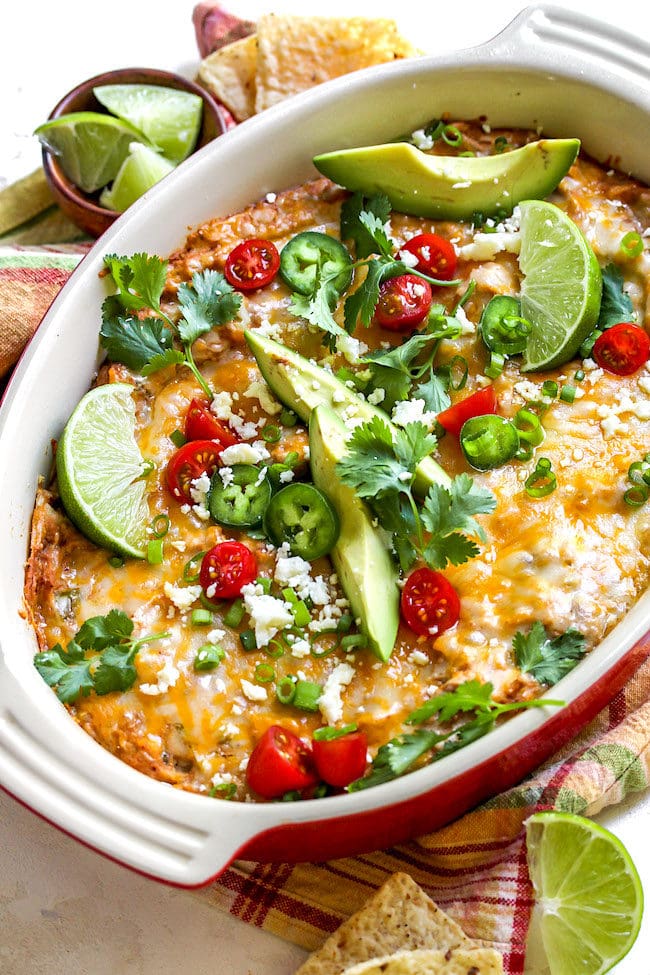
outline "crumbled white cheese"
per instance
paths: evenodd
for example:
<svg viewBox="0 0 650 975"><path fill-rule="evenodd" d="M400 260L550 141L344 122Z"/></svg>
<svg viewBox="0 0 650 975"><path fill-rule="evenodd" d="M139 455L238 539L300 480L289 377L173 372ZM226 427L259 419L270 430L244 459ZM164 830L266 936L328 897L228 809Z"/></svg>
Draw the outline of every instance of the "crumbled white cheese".
<svg viewBox="0 0 650 975"><path fill-rule="evenodd" d="M392 414L392 420L398 426L403 427L410 423L417 422L421 422L431 430L436 419L436 413L432 411L426 411L426 402L422 399L417 398L410 400L403 400L397 403L393 409Z"/></svg>
<svg viewBox="0 0 650 975"><path fill-rule="evenodd" d="M310 598L314 606L324 606L329 604L331 600L330 592L322 575L312 577L310 563L298 556L292 556L288 544L284 543L278 549L276 555L276 565L274 573L274 579L279 585L293 588L300 599Z"/></svg>
<svg viewBox="0 0 650 975"><path fill-rule="evenodd" d="M328 724L332 725L341 719L343 712L343 707L341 695L344 688L350 684L355 675L355 669L347 663L342 663L336 666L325 682L318 704L321 713Z"/></svg>
<svg viewBox="0 0 650 975"><path fill-rule="evenodd" d="M170 659L167 659L156 675L156 683L143 683L139 685L140 692L150 696L158 695L167 692L176 682L180 675L180 671Z"/></svg>
<svg viewBox="0 0 650 975"><path fill-rule="evenodd" d="M262 408L267 414L272 415L280 413L282 409L281 404L272 396L266 383L262 381L253 381L243 395L248 398L257 398Z"/></svg>
<svg viewBox="0 0 650 975"><path fill-rule="evenodd" d="M271 203L275 203L277 199L277 194L274 192L268 192L265 197L266 202Z"/></svg>
<svg viewBox="0 0 650 975"><path fill-rule="evenodd" d="M417 266L419 262L418 257L409 250L403 249L398 252L398 259L407 267L413 268Z"/></svg>
<svg viewBox="0 0 650 975"><path fill-rule="evenodd" d="M168 582L164 582L164 593L178 610L185 611L200 597L203 588L199 585L181 587Z"/></svg>
<svg viewBox="0 0 650 975"><path fill-rule="evenodd" d="M434 142L432 136L425 134L424 127L411 132L411 139L413 143L418 149L426 151L433 148Z"/></svg>
<svg viewBox="0 0 650 975"><path fill-rule="evenodd" d="M268 695L266 688L252 683L245 679L242 679L240 683L244 695L250 702L258 702L265 701Z"/></svg>
<svg viewBox="0 0 650 975"><path fill-rule="evenodd" d="M424 666L429 663L429 658L427 654L420 650L416 649L409 656L409 661L419 666Z"/></svg>
<svg viewBox="0 0 650 975"><path fill-rule="evenodd" d="M521 246L521 238L518 232L505 232L483 233L479 231L475 235L473 241L458 248L458 255L460 259L468 261L490 261L499 253L505 251L515 254L519 253Z"/></svg>
<svg viewBox="0 0 650 975"><path fill-rule="evenodd" d="M206 638L206 642L212 644L218 644L224 638L226 634L224 630L218 628L214 628L208 632Z"/></svg>
<svg viewBox="0 0 650 975"><path fill-rule="evenodd" d="M231 773L225 772L220 772L213 775L210 783L214 786L229 784L233 782L233 777Z"/></svg>
<svg viewBox="0 0 650 975"><path fill-rule="evenodd" d="M293 480L295 475L293 470L287 470L280 473L278 478L279 482L285 484L290 482Z"/></svg>
<svg viewBox="0 0 650 975"><path fill-rule="evenodd" d="M263 588L259 585L251 583L242 588L241 592L246 610L254 627L257 648L265 647L278 632L293 623L293 615L290 604L273 596L265 594Z"/></svg>
<svg viewBox="0 0 650 975"><path fill-rule="evenodd" d="M529 380L521 380L513 385L514 391L525 401L540 401L544 399L542 392L542 387L537 385ZM550 401L550 397L546 397L546 401Z"/></svg>
<svg viewBox="0 0 650 975"><path fill-rule="evenodd" d="M461 336L472 335L476 334L476 328L475 324L471 322L466 313L462 305L457 307L454 313L454 316L461 326Z"/></svg>
<svg viewBox="0 0 650 975"><path fill-rule="evenodd" d="M210 476L207 472L203 472L200 477L192 480L190 484L190 493L193 503L193 512L200 518L205 521L210 520L210 514L206 504L211 481Z"/></svg>
<svg viewBox="0 0 650 975"><path fill-rule="evenodd" d="M350 364L354 364L358 363L361 357L369 351L369 347L363 342L346 334L337 337L337 349L346 359Z"/></svg>
<svg viewBox="0 0 650 975"><path fill-rule="evenodd" d="M250 464L254 465L269 457L268 451L248 443L239 443L225 448L221 453L221 461L224 465L229 466L236 464Z"/></svg>
<svg viewBox="0 0 650 975"><path fill-rule="evenodd" d="M367 397L367 402L373 405L379 405L385 399L386 393L385 389L378 387L370 393Z"/></svg>
<svg viewBox="0 0 650 975"><path fill-rule="evenodd" d="M295 658L302 659L310 655L311 649L309 642L304 639L299 639L294 641L291 647L291 656Z"/></svg>
<svg viewBox="0 0 650 975"><path fill-rule="evenodd" d="M234 482L234 474L232 468L228 466L225 466L218 469L219 475L223 483L224 487L227 487Z"/></svg>
<svg viewBox="0 0 650 975"><path fill-rule="evenodd" d="M226 391L218 391L213 397L211 405L211 411L217 418L225 421L229 420L232 413L232 396L230 392Z"/></svg>

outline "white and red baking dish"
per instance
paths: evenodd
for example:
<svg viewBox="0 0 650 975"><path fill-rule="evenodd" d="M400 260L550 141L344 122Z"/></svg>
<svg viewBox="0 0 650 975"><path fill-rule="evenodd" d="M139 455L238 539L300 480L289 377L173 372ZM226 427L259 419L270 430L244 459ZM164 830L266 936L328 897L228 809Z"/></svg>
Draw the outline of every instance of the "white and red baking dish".
<svg viewBox="0 0 650 975"><path fill-rule="evenodd" d="M462 119L486 115L493 125L542 127L547 136L579 136L587 152L650 183L650 47L629 35L558 7L536 6L526 9L506 30L484 46L443 57L425 57L370 69L322 86L263 113L200 151L128 211L96 244L57 298L14 374L0 411L0 538L0 785L38 814L104 854L143 873L180 886L200 886L219 874L236 857L264 860L320 860L388 846L446 823L483 799L515 783L569 739L612 698L650 652L650 592L645 595L617 628L552 691L567 703L563 709L526 710L485 737L440 762L382 786L352 794L295 803L235 804L177 790L135 771L99 746L73 721L31 664L36 640L21 612L24 565L37 480L51 465L50 440L58 437L71 411L90 384L98 364L99 307L105 291L98 276L105 254L144 251L165 256L181 244L188 229L212 216L228 214L265 195L313 177L312 156L329 149L386 141L445 112Z"/></svg>

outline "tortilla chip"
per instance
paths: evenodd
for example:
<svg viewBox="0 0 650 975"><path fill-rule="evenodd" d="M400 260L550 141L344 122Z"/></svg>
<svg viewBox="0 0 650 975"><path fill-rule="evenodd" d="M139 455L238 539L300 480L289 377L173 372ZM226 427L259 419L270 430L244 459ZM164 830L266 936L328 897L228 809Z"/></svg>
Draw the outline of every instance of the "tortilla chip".
<svg viewBox="0 0 650 975"><path fill-rule="evenodd" d="M395 22L388 19L305 17L271 15L262 16L258 24L258 58L256 84L255 112L259 112L289 96L303 91L331 79L362 68L414 55L416 50L399 35Z"/></svg>
<svg viewBox="0 0 650 975"><path fill-rule="evenodd" d="M503 975L503 963L502 956L491 948L462 948L443 950L430 950L405 951L359 964L345 970L344 975Z"/></svg>
<svg viewBox="0 0 650 975"><path fill-rule="evenodd" d="M469 948L480 947L477 943L470 940L453 920L444 914L409 875L396 872L376 893L361 910L344 922L328 939L318 951L314 952L300 968L295 975L340 975L351 966L400 951L426 948L446 951L461 946Z"/></svg>
<svg viewBox="0 0 650 975"><path fill-rule="evenodd" d="M199 68L197 81L219 100L229 110L236 120L240 122L252 116L255 111L257 51L257 35L251 35L217 50L203 60Z"/></svg>

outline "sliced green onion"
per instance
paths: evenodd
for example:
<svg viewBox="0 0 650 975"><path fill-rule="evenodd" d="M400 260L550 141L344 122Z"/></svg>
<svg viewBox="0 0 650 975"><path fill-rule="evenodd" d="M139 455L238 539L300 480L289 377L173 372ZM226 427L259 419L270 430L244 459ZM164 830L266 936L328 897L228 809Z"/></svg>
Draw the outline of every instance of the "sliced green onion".
<svg viewBox="0 0 650 975"><path fill-rule="evenodd" d="M285 648L279 640L272 639L267 646L264 647L264 653L273 659L277 659L285 654Z"/></svg>
<svg viewBox="0 0 650 975"><path fill-rule="evenodd" d="M238 598L233 602L224 616L224 622L229 628L237 628L241 623L245 613L245 607L242 599Z"/></svg>
<svg viewBox="0 0 650 975"><path fill-rule="evenodd" d="M213 621L213 617L212 612L204 608L192 610L191 617L191 624L195 626L204 626L211 625Z"/></svg>
<svg viewBox="0 0 650 975"><path fill-rule="evenodd" d="M585 378L585 374L584 370L580 369L575 372L574 378L576 382L582 382Z"/></svg>
<svg viewBox="0 0 650 975"><path fill-rule="evenodd" d="M445 373L448 378L450 388L455 391L460 391L465 387L468 376L468 364L466 359L461 355L454 355L451 360L436 371L440 374Z"/></svg>
<svg viewBox="0 0 650 975"><path fill-rule="evenodd" d="M206 596L205 592L202 591L199 597L199 600L202 606L211 611L216 612L221 610L221 603L212 601Z"/></svg>
<svg viewBox="0 0 650 975"><path fill-rule="evenodd" d="M116 555L112 556L108 559L108 564L113 568L122 568L125 564L125 559L121 556Z"/></svg>
<svg viewBox="0 0 650 975"><path fill-rule="evenodd" d="M459 157L473 157L477 154L474 151L470 150L465 150L465 151L458 153Z"/></svg>
<svg viewBox="0 0 650 975"><path fill-rule="evenodd" d="M276 683L276 696L279 702L283 704L288 705L292 703L294 699L296 691L296 685L297 681L295 677L289 676L284 676Z"/></svg>
<svg viewBox="0 0 650 975"><path fill-rule="evenodd" d="M299 600L290 607L293 614L295 623L298 628L303 628L307 626L311 619L311 615L304 601Z"/></svg>
<svg viewBox="0 0 650 975"><path fill-rule="evenodd" d="M560 394L560 401L570 404L574 402L576 394L576 387L571 384L567 384L563 385Z"/></svg>
<svg viewBox="0 0 650 975"><path fill-rule="evenodd" d="M440 137L446 124L441 120L437 119L433 119L424 129L424 135L435 141Z"/></svg>
<svg viewBox="0 0 650 975"><path fill-rule="evenodd" d="M299 601L299 598L292 587L287 587L282 590L282 595L285 601L293 605Z"/></svg>
<svg viewBox="0 0 650 975"><path fill-rule="evenodd" d="M272 682L275 678L275 670L271 665L263 662L261 662L256 665L255 672L255 677L256 681L262 684Z"/></svg>
<svg viewBox="0 0 650 975"><path fill-rule="evenodd" d="M140 475L136 480L143 480L150 476L151 473L155 470L155 466L154 462L150 459L146 459L143 463L142 471Z"/></svg>
<svg viewBox="0 0 650 975"><path fill-rule="evenodd" d="M441 134L444 141L449 145L453 147L458 147L462 144L463 138L462 134L458 129L458 128L452 125L445 125Z"/></svg>
<svg viewBox="0 0 650 975"><path fill-rule="evenodd" d="M263 590L264 594L269 595L271 592L272 584L272 580L267 577L258 577L255 581L255 585L259 585Z"/></svg>
<svg viewBox="0 0 650 975"><path fill-rule="evenodd" d="M508 140L503 136L498 136L494 142L494 150L496 154L500 154L504 152L508 146Z"/></svg>
<svg viewBox="0 0 650 975"><path fill-rule="evenodd" d="M147 548L147 559L150 565L161 565L164 559L163 540L161 539L153 539L148 541Z"/></svg>
<svg viewBox="0 0 650 975"><path fill-rule="evenodd" d="M558 382L551 380L545 380L542 386L542 395L549 397L554 399L558 394Z"/></svg>
<svg viewBox="0 0 650 975"><path fill-rule="evenodd" d="M211 670L218 666L225 657L225 652L223 648L214 644L204 644L199 649L196 654L193 665L195 671L201 672Z"/></svg>
<svg viewBox="0 0 650 975"><path fill-rule="evenodd" d="M640 507L644 505L650 495L650 489L644 484L637 484L626 490L623 497L625 503L631 507Z"/></svg>
<svg viewBox="0 0 650 975"><path fill-rule="evenodd" d="M506 359L506 358L503 354L495 352L491 352L490 356L490 360L488 364L484 369L485 375L492 379L498 378L502 374Z"/></svg>
<svg viewBox="0 0 650 975"><path fill-rule="evenodd" d="M242 647L245 651L251 651L257 649L255 633L253 630L248 629L241 632L239 636Z"/></svg>
<svg viewBox="0 0 650 975"><path fill-rule="evenodd" d="M226 800L230 800L236 795L237 787L233 781L228 783L221 783L212 787L208 793L209 797L217 798L218 797Z"/></svg>
<svg viewBox="0 0 650 975"><path fill-rule="evenodd" d="M326 637L331 637L335 630L327 630L313 636L311 643L311 656L318 660L329 655L333 652L338 649L339 645L336 641L326 644L324 648L319 648L318 644L320 640Z"/></svg>
<svg viewBox="0 0 650 975"><path fill-rule="evenodd" d="M534 453L534 449L531 444L525 443L527 444L520 444L520 448L515 455L515 459L525 462L532 460Z"/></svg>
<svg viewBox="0 0 650 975"><path fill-rule="evenodd" d="M188 442L184 434L180 429L175 429L170 436L170 439L173 443L175 447L179 449L183 446Z"/></svg>
<svg viewBox="0 0 650 975"><path fill-rule="evenodd" d="M330 787L325 783L319 783L313 790L312 794L312 798L316 799L325 797L328 793Z"/></svg>
<svg viewBox="0 0 650 975"><path fill-rule="evenodd" d="M341 648L348 652L354 648L359 648L367 646L367 638L365 634L356 634L354 635L349 635L342 638L341 643Z"/></svg>
<svg viewBox="0 0 650 975"><path fill-rule="evenodd" d="M555 475L552 470L551 461L547 458L540 458L537 462L536 468L529 477L525 481L525 489L529 496L533 498L542 498L551 494L555 489L557 485L557 480Z"/></svg>
<svg viewBox="0 0 650 975"><path fill-rule="evenodd" d="M636 232L628 232L623 237L620 244L620 252L626 257L631 259L640 256L644 249L643 238Z"/></svg>
<svg viewBox="0 0 650 975"><path fill-rule="evenodd" d="M187 583L196 583L199 579L201 562L206 552L204 551L200 551L191 557L185 564L183 568L182 577L183 581Z"/></svg>
<svg viewBox="0 0 650 975"><path fill-rule="evenodd" d="M169 516L166 514L162 513L155 516L150 525L150 529L155 539L163 538L168 533L171 522Z"/></svg>
<svg viewBox="0 0 650 975"><path fill-rule="evenodd" d="M319 741L328 741L335 740L358 730L358 725L355 723L351 723L341 728L334 728L329 726L316 729L313 734L313 739Z"/></svg>
<svg viewBox="0 0 650 975"><path fill-rule="evenodd" d="M298 680L295 686L295 694L292 702L293 706L303 710L314 712L318 710L318 705L322 692L322 686L314 682L303 680Z"/></svg>
<svg viewBox="0 0 650 975"><path fill-rule="evenodd" d="M291 427L296 426L298 419L297 415L293 411L289 410L283 410L280 414L279 420L282 424L287 427Z"/></svg>
<svg viewBox="0 0 650 975"><path fill-rule="evenodd" d="M526 408L521 408L516 414L513 421L517 430L520 440L525 442L532 447L536 447L543 442L545 434L539 416L531 410Z"/></svg>
<svg viewBox="0 0 650 975"><path fill-rule="evenodd" d="M338 632L348 632L350 629L354 621L354 619L352 615L348 613L344 613L338 620L336 628Z"/></svg>
<svg viewBox="0 0 650 975"><path fill-rule="evenodd" d="M278 426L274 424L267 424L261 429L260 433L263 440L268 443L274 443L280 440L282 432Z"/></svg>
<svg viewBox="0 0 650 975"><path fill-rule="evenodd" d="M300 455L294 451L290 451L285 457L283 462L286 467L293 469L300 461Z"/></svg>
<svg viewBox="0 0 650 975"><path fill-rule="evenodd" d="M579 349L578 354L580 358L585 359L590 357L596 341L603 333L603 331L599 329L594 329L583 342Z"/></svg>
<svg viewBox="0 0 650 975"><path fill-rule="evenodd" d="M300 791L296 790L291 790L284 793L280 798L280 802L292 802L301 800L302 798Z"/></svg>

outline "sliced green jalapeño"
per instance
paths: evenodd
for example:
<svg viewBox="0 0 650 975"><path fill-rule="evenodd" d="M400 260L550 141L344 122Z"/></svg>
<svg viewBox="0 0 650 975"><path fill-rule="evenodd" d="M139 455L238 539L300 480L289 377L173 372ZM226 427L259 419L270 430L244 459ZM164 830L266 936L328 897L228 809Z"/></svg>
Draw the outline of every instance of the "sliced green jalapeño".
<svg viewBox="0 0 650 975"><path fill-rule="evenodd" d="M338 539L340 528L337 514L331 503L324 493L313 485L304 483L295 483L286 486L274 495L266 511L264 526L268 536L277 547L287 542L292 553L305 559L311 561L330 552Z"/></svg>
<svg viewBox="0 0 650 975"><path fill-rule="evenodd" d="M489 301L482 314L479 327L484 342L491 351L503 355L513 355L523 352L526 347L527 338L532 328L531 324L525 319L521 317L520 302L514 297L506 295L496 295Z"/></svg>
<svg viewBox="0 0 650 975"><path fill-rule="evenodd" d="M340 241L322 232L308 231L299 234L291 239L282 249L280 261L280 274L285 282L292 290L308 296L314 293L320 281L331 278L333 289L340 295L350 286L352 278L352 260L348 251Z"/></svg>
<svg viewBox="0 0 650 975"><path fill-rule="evenodd" d="M466 459L471 466L478 470L484 471L497 468L514 458L520 446L519 435L517 429L512 421L495 413L471 418L464 423L460 432L460 444Z"/></svg>
<svg viewBox="0 0 650 975"><path fill-rule="evenodd" d="M223 526L237 528L252 528L260 525L270 501L272 492L271 484L265 472L253 465L245 464L234 464L230 469L232 474L224 480L218 468L212 476L208 500L210 514L214 521Z"/></svg>

